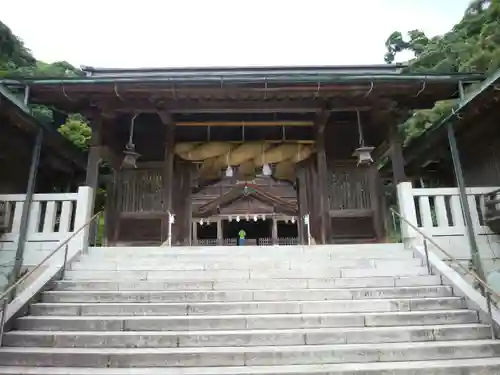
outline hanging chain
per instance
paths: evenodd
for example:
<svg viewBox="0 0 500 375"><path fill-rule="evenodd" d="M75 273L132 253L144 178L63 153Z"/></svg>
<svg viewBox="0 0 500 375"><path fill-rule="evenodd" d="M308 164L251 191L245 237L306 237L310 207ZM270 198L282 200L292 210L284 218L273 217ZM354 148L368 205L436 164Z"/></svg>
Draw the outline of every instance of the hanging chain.
<svg viewBox="0 0 500 375"><path fill-rule="evenodd" d="M357 124L359 136L359 143L360 147L364 147L365 146L363 134L361 123L360 111L358 110L356 111L357 115Z"/></svg>

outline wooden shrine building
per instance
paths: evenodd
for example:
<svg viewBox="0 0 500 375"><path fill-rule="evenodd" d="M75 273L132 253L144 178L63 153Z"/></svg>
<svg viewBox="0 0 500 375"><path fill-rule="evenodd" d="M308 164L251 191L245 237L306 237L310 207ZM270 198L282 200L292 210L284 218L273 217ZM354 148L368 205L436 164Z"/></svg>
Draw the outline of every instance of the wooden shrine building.
<svg viewBox="0 0 500 375"><path fill-rule="evenodd" d="M456 186L452 160L447 137L447 124L452 123L456 133L457 143L464 175L464 181L467 187L500 186L500 129L497 125L500 120L500 109L498 104L500 100L500 69L466 95L463 101L457 105L453 111L426 129L422 135L412 140L404 150L405 167L408 175L417 182L429 187L449 187Z"/></svg>
<svg viewBox="0 0 500 375"><path fill-rule="evenodd" d="M87 185L97 185L99 163L105 160L114 172L107 189L106 230L108 243L162 243L168 239L173 244L234 244L239 229L246 229L248 243L260 244L283 243L382 241L385 236L385 209L378 170L371 161L388 154L392 155L395 179L405 179L400 143L396 129L412 109L432 107L437 100L458 97L459 82L477 78L470 75L404 74L400 65L342 67L163 69L84 69L85 77L60 79L28 78L18 84L29 87L30 102L49 106L65 113L82 113L91 121L93 129L87 173ZM176 215L170 234L169 214Z"/></svg>
<svg viewBox="0 0 500 375"><path fill-rule="evenodd" d="M86 155L58 132L56 126L51 124L43 124L32 116L27 106L16 96L0 83L0 194L25 193L31 165L37 136L40 130L44 132L42 142L35 192L40 193L46 193L53 192L55 188L64 191L75 188L85 180Z"/></svg>

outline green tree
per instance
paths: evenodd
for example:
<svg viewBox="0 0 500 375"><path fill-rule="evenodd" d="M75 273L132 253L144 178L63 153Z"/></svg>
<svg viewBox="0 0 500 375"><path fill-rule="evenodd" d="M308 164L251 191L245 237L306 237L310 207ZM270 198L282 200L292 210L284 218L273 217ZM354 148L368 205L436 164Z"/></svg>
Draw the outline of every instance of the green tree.
<svg viewBox="0 0 500 375"><path fill-rule="evenodd" d="M49 64L38 60L33 56L31 52L17 36L13 33L9 27L0 21L0 77L17 78L29 76L52 77L69 77L83 75L81 71L65 61L54 62ZM70 115L66 123L59 127L59 132L81 149L86 150L90 139L91 130L84 118L79 115ZM52 110L44 106L38 105L31 105L30 108L34 117L38 120L45 123L53 123L53 115Z"/></svg>
<svg viewBox="0 0 500 375"><path fill-rule="evenodd" d="M387 63L393 63L400 52L409 51L415 56L408 63L408 72L433 72L440 73L463 72L472 72L491 73L500 68L500 0L473 0L464 13L463 18L447 33L441 36L428 37L421 30L411 30L404 35L399 31L392 32L385 44L387 51L384 58ZM401 126L401 131L405 137L405 143L419 135L442 116L449 114L456 103L455 101L437 102L432 110L418 111Z"/></svg>
<svg viewBox="0 0 500 375"><path fill-rule="evenodd" d="M27 66L32 66L36 64L36 60L32 55L30 51L25 47L23 42L16 36L12 32L9 27L0 21L0 73L9 72L14 71L20 67Z"/></svg>
<svg viewBox="0 0 500 375"><path fill-rule="evenodd" d="M83 150L87 150L90 140L92 132L90 127L86 121L78 115L73 115L68 117L68 120L64 124L59 127L58 131L64 136L68 139L79 148Z"/></svg>

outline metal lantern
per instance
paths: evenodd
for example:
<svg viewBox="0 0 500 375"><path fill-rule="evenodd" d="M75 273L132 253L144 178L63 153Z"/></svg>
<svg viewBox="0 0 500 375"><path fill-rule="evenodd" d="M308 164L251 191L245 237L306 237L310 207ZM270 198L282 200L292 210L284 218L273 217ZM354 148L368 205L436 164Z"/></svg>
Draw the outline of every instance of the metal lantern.
<svg viewBox="0 0 500 375"><path fill-rule="evenodd" d="M135 146L132 144L128 144L124 147L126 147L124 151L124 158L122 162L122 167L125 168L137 168L137 163L136 165L137 160L140 156L140 154L135 151Z"/></svg>
<svg viewBox="0 0 500 375"><path fill-rule="evenodd" d="M368 165L369 165L374 162L373 161L371 154L371 153L375 148L376 147L374 147L366 146L357 148L353 154L353 156L356 156L358 160L357 162L357 166Z"/></svg>
<svg viewBox="0 0 500 375"><path fill-rule="evenodd" d="M358 160L357 162L357 166L364 166L369 165L373 163L373 159L371 153L376 147L366 146L365 143L362 129L360 113L361 112L357 111L357 122L359 138L359 146L352 155L356 156Z"/></svg>
<svg viewBox="0 0 500 375"><path fill-rule="evenodd" d="M265 176L271 176L272 174L272 170L269 164L268 165L267 163L263 165L262 170L262 174Z"/></svg>

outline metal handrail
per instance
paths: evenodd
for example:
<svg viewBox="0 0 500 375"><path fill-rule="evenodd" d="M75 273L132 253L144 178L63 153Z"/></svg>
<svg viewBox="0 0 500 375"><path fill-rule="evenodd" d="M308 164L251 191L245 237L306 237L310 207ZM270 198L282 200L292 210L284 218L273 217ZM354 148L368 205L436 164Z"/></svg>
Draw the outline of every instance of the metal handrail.
<svg viewBox="0 0 500 375"><path fill-rule="evenodd" d="M424 239L424 246L426 261L426 265L429 273L432 274L432 270L430 264L428 256L428 249L426 241L428 241L449 258L452 263L454 263L465 272L464 276L471 275L481 286L482 295L486 297L488 313L491 321L492 338L496 339L496 334L494 330L494 321L492 313L491 300L491 294L500 299L500 294L487 284L487 282L481 279L474 270L465 267L454 257L450 254L440 245L433 240L432 237L426 234L398 212L391 207L390 210L413 229L419 233Z"/></svg>
<svg viewBox="0 0 500 375"><path fill-rule="evenodd" d="M85 224L80 227L68 237L57 246L56 248L31 270L25 274L20 278L12 285L7 288L0 296L0 301L3 302L1 319L0 320L0 345L1 345L3 337L5 321L6 317L5 318L6 307L10 301L12 292L22 283L27 279L51 258L55 254L64 247L65 249L64 259L62 267L61 279L64 275L65 269L67 261L68 251L68 243L78 234L87 227L98 218L101 216L102 210L91 217ZM96 235L97 237L97 230Z"/></svg>

